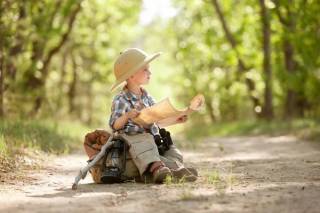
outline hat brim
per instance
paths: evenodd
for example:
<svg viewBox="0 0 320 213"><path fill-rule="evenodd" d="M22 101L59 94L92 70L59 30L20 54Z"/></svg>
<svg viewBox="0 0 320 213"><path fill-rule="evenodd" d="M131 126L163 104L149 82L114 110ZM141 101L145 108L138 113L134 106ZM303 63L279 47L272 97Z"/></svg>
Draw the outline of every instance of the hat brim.
<svg viewBox="0 0 320 213"><path fill-rule="evenodd" d="M113 91L121 84L131 76L137 72L140 69L147 64L148 64L156 58L160 56L161 55L160 51L159 53L156 53L145 58L145 60L132 69L128 71L125 75L121 76L116 82L117 83L113 84L110 90L111 92Z"/></svg>

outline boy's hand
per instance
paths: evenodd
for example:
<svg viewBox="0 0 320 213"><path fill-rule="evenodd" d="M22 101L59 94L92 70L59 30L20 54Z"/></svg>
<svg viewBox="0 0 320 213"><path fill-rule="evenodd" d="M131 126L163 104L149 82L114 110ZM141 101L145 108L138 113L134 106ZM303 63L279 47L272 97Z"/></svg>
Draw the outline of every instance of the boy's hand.
<svg viewBox="0 0 320 213"><path fill-rule="evenodd" d="M180 117L175 121L178 123L183 123L187 121L188 120L188 116L186 115L184 115Z"/></svg>
<svg viewBox="0 0 320 213"><path fill-rule="evenodd" d="M132 110L126 113L126 115L128 119L132 119L136 117L141 113L135 109L132 109Z"/></svg>

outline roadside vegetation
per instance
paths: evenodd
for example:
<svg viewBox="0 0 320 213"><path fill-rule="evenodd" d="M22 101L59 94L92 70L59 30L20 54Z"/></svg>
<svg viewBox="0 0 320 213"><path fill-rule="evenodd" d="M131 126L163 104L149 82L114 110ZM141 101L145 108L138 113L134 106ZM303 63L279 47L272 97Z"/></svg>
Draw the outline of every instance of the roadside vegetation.
<svg viewBox="0 0 320 213"><path fill-rule="evenodd" d="M50 154L66 154L78 149L82 146L82 142L84 135L89 129L89 128L76 122L58 122L46 120L31 121L21 120L17 121L5 120L0 122L0 168L1 172L9 172L16 168L24 165L22 164L28 164L25 159L26 157L32 159L36 158L41 152L43 155Z"/></svg>

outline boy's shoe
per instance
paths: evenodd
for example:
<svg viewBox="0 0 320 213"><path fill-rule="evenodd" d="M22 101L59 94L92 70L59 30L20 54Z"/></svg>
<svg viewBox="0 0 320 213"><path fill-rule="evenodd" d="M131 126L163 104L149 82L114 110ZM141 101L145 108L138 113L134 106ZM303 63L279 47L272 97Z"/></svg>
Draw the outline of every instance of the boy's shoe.
<svg viewBox="0 0 320 213"><path fill-rule="evenodd" d="M172 176L171 170L167 167L163 166L161 167L160 167L153 171L153 182L156 183L163 183L165 180L167 176Z"/></svg>
<svg viewBox="0 0 320 213"><path fill-rule="evenodd" d="M193 182L197 180L197 176L196 176L193 174L194 171L196 175L197 173L198 172L194 169L192 169L193 172L189 171L187 168L183 167L175 170L172 170L173 177L176 178L177 178L178 182L179 180L183 180L187 182Z"/></svg>
<svg viewBox="0 0 320 213"><path fill-rule="evenodd" d="M194 176L198 177L198 172L195 168L191 167L186 167L186 169L190 171Z"/></svg>

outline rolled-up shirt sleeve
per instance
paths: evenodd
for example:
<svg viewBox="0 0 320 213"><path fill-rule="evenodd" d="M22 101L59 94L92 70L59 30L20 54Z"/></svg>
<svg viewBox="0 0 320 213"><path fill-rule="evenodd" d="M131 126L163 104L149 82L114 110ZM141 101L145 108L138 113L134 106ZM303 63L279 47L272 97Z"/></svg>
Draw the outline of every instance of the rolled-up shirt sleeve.
<svg viewBox="0 0 320 213"><path fill-rule="evenodd" d="M111 115L109 121L109 126L114 130L113 126L116 120L120 117L125 113L127 109L127 105L125 100L123 98L119 97L115 97L112 103L111 111Z"/></svg>

